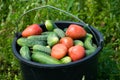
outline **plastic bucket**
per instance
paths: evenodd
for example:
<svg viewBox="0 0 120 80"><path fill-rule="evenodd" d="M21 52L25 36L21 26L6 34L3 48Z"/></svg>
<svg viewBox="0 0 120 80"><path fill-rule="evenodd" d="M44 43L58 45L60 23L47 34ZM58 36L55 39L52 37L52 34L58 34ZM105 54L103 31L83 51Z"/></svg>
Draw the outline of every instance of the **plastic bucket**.
<svg viewBox="0 0 120 80"><path fill-rule="evenodd" d="M20 33L16 33L12 44L13 53L15 56L19 61L24 80L82 80L84 75L84 79L87 80L96 80L97 78L97 65L99 54L99 53L102 49L103 45L102 46L103 42L103 38L100 32L91 26L89 26L90 32L92 34L93 34L94 39L93 39L97 46L97 48L95 52L88 56L80 60L66 64L58 64L60 65L52 64L54 65L46 64L42 64L31 61L26 60L20 56L19 51L20 47L17 43L17 39L22 36L21 35ZM67 27L68 26L73 23L76 24L84 26L83 24L78 22L62 21L57 21L59 22L55 22L55 23L58 27L62 29ZM45 25L44 24L40 24L40 26L44 29L42 30L46 30L44 28Z"/></svg>

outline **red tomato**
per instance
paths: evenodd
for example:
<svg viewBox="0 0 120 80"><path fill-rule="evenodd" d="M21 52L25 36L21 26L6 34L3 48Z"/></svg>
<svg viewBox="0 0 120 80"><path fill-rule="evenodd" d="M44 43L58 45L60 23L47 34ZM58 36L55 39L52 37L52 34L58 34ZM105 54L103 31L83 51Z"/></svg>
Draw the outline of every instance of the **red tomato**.
<svg viewBox="0 0 120 80"><path fill-rule="evenodd" d="M64 57L67 53L67 47L63 44L57 44L52 47L51 56L57 59L60 59Z"/></svg>
<svg viewBox="0 0 120 80"><path fill-rule="evenodd" d="M69 49L68 54L71 58L74 62L75 61L81 59L85 56L85 51L84 47L80 46L81 45L78 45L74 46L70 48Z"/></svg>
<svg viewBox="0 0 120 80"><path fill-rule="evenodd" d="M23 30L22 35L23 37L27 37L33 35L37 35L42 33L42 28L37 24L33 24L29 26Z"/></svg>
<svg viewBox="0 0 120 80"><path fill-rule="evenodd" d="M84 28L81 26L75 24L71 24L66 31L66 36L68 36L72 38L73 39L79 39L86 36L86 32Z"/></svg>
<svg viewBox="0 0 120 80"><path fill-rule="evenodd" d="M70 37L64 37L60 39L60 43L64 44L68 49L73 46L73 42L74 43L72 38Z"/></svg>

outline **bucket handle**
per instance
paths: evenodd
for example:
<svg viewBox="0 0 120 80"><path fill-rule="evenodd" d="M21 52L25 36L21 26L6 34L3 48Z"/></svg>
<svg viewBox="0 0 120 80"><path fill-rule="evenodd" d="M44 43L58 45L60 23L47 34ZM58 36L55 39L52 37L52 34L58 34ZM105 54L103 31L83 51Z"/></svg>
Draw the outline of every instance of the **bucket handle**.
<svg viewBox="0 0 120 80"><path fill-rule="evenodd" d="M18 25L23 16L32 11L44 8L51 8L57 10L66 14L74 18L80 22L81 24L87 26L85 27L89 26L83 21L74 15L70 13L56 7L49 5L45 5L43 6L34 8L29 10L22 14L18 20L17 19L16 26L17 24L16 28L16 32L18 32Z"/></svg>
<svg viewBox="0 0 120 80"><path fill-rule="evenodd" d="M74 18L79 21L80 24L85 26L83 26L83 27L91 32L95 38L95 39L97 42L98 44L98 41L94 33L91 28L90 28L88 24L85 23L85 22L74 15L70 13L56 7L49 5L45 5L43 6L34 8L27 11L23 14L22 14L18 20L17 19L16 26L17 24L16 28L16 32L14 33L18 33L18 25L23 16L32 11L44 8L51 8L57 10L66 14Z"/></svg>

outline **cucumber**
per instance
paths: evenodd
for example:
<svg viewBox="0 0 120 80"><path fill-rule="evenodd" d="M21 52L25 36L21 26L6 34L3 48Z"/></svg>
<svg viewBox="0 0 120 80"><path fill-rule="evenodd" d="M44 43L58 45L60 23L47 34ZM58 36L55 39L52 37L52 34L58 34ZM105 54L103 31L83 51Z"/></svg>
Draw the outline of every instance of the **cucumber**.
<svg viewBox="0 0 120 80"><path fill-rule="evenodd" d="M17 41L17 44L20 46L26 46L31 47L36 44L42 45L46 45L46 42L45 41L41 41L37 40L29 39L21 37L21 39L20 37Z"/></svg>
<svg viewBox="0 0 120 80"><path fill-rule="evenodd" d="M92 40L93 36L91 35L93 34L87 33L86 37L84 41L84 45L86 49L91 49L95 48L93 45Z"/></svg>
<svg viewBox="0 0 120 80"><path fill-rule="evenodd" d="M28 39L37 40L45 40L46 42L47 38L48 35L32 35L34 36L29 36Z"/></svg>
<svg viewBox="0 0 120 80"><path fill-rule="evenodd" d="M60 59L63 64L69 63L73 60L68 56L63 57L62 59Z"/></svg>
<svg viewBox="0 0 120 80"><path fill-rule="evenodd" d="M44 64L61 64L60 60L57 59L52 57L51 56L46 54L42 52L35 51L35 53L33 50L32 54L33 53L31 57L33 61L38 62Z"/></svg>
<svg viewBox="0 0 120 80"><path fill-rule="evenodd" d="M55 32L51 32L48 36L47 38L47 42L50 47L51 47L60 41L59 40L59 39Z"/></svg>
<svg viewBox="0 0 120 80"><path fill-rule="evenodd" d="M45 31L47 32L42 32L41 35L47 35L52 32L50 31Z"/></svg>
<svg viewBox="0 0 120 80"><path fill-rule="evenodd" d="M97 49L96 45L92 43L92 38L93 38L92 34L88 33L87 34L84 42L84 46L86 49L86 54L87 56L93 53L94 51L95 53L96 47Z"/></svg>
<svg viewBox="0 0 120 80"><path fill-rule="evenodd" d="M77 45L84 46L84 43L80 40L74 40L74 45Z"/></svg>
<svg viewBox="0 0 120 80"><path fill-rule="evenodd" d="M65 33L62 29L58 28L56 28L53 30L60 38L65 37Z"/></svg>
<svg viewBox="0 0 120 80"><path fill-rule="evenodd" d="M64 28L63 31L66 32L66 30L69 28Z"/></svg>
<svg viewBox="0 0 120 80"><path fill-rule="evenodd" d="M22 46L20 49L20 55L24 58L28 60L30 60L31 59L30 54L30 52L29 47L25 46Z"/></svg>
<svg viewBox="0 0 120 80"><path fill-rule="evenodd" d="M20 46L30 46L29 42L28 44L28 39L26 38L21 37L21 39L20 37L17 41L17 44Z"/></svg>
<svg viewBox="0 0 120 80"><path fill-rule="evenodd" d="M52 20L46 20L45 23L46 28L48 31L52 31L55 27L57 27L55 23L54 24Z"/></svg>
<svg viewBox="0 0 120 80"><path fill-rule="evenodd" d="M33 51L38 50L36 51L40 51L46 53L50 55L51 51L51 48L45 47L47 46L39 45L34 45L33 47Z"/></svg>
<svg viewBox="0 0 120 80"><path fill-rule="evenodd" d="M89 50L85 50L86 56L88 56L92 53L95 52L95 48Z"/></svg>
<svg viewBox="0 0 120 80"><path fill-rule="evenodd" d="M46 46L47 45L46 41L40 41L36 40L32 40L28 43L30 44L31 43L30 47L31 47L37 44L40 45L42 45Z"/></svg>

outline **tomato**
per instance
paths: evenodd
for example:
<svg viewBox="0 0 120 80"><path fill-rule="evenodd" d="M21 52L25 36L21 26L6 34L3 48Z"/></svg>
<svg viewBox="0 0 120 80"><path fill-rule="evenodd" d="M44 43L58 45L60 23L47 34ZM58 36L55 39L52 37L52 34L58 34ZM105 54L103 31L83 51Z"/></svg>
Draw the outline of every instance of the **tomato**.
<svg viewBox="0 0 120 80"><path fill-rule="evenodd" d="M74 24L71 24L66 31L65 35L66 33L66 36L68 36L74 39L78 39L82 38L86 36L86 32L84 28L82 26Z"/></svg>
<svg viewBox="0 0 120 80"><path fill-rule="evenodd" d="M68 54L74 62L75 61L76 61L83 58L85 55L85 51L84 47L83 47L79 45L75 45L77 46L72 46L70 49L69 47Z"/></svg>
<svg viewBox="0 0 120 80"><path fill-rule="evenodd" d="M57 44L52 47L51 56L57 59L60 59L64 57L67 53L67 47L63 44L58 44L60 43Z"/></svg>
<svg viewBox="0 0 120 80"><path fill-rule="evenodd" d="M74 43L72 38L68 37L64 37L62 38L61 38L59 42L65 45L68 49L73 46Z"/></svg>
<svg viewBox="0 0 120 80"><path fill-rule="evenodd" d="M28 36L41 34L43 30L42 29L38 24L33 24L29 26L23 30L22 35L24 37L28 37Z"/></svg>

